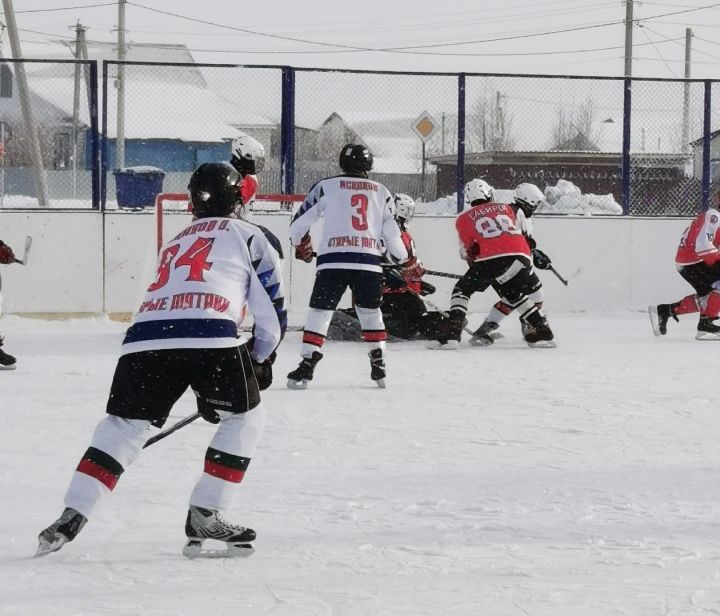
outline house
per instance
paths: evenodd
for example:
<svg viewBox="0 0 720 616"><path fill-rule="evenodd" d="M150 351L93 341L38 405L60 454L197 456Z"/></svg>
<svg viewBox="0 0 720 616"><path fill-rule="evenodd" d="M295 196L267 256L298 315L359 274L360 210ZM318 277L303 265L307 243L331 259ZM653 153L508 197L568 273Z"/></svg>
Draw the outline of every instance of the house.
<svg viewBox="0 0 720 616"><path fill-rule="evenodd" d="M720 137L720 129L710 132L710 176L711 180L716 180L720 175ZM702 177L703 145L703 139L702 137L691 142L692 155L694 175L697 177Z"/></svg>

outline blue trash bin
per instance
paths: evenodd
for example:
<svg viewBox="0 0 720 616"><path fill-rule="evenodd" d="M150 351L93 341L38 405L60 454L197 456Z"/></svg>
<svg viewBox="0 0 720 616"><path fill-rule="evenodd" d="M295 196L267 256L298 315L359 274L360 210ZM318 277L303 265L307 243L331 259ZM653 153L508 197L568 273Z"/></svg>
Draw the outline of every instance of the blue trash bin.
<svg viewBox="0 0 720 616"><path fill-rule="evenodd" d="M115 177L117 202L119 207L125 209L140 209L153 206L157 195L162 192L164 176L163 170L153 166L136 166L117 169L113 172Z"/></svg>

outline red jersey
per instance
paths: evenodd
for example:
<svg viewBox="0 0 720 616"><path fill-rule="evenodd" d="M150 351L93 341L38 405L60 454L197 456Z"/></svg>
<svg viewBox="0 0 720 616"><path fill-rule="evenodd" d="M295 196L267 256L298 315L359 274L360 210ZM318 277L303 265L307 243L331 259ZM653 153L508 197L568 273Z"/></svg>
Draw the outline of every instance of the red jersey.
<svg viewBox="0 0 720 616"><path fill-rule="evenodd" d="M240 192L244 205L249 205L256 197L259 184L256 175L249 174L244 176L240 188Z"/></svg>
<svg viewBox="0 0 720 616"><path fill-rule="evenodd" d="M530 257L530 248L525 235L530 235L529 222L521 210L516 211L510 204L503 204L490 202L474 206L460 214L457 218L455 224L460 243L460 253L463 260L478 261L509 255L522 255Z"/></svg>
<svg viewBox="0 0 720 616"><path fill-rule="evenodd" d="M383 294L393 294L404 293L410 290L420 295L421 289L421 275L412 277L404 286L396 288L391 288L385 285L383 287ZM401 230L401 239L406 248L408 255L408 259L416 258L416 250L413 238L412 237L407 230Z"/></svg>
<svg viewBox="0 0 720 616"><path fill-rule="evenodd" d="M683 233L676 255L676 265L688 265L703 262L711 265L720 260L720 211L711 208L696 217L688 228Z"/></svg>

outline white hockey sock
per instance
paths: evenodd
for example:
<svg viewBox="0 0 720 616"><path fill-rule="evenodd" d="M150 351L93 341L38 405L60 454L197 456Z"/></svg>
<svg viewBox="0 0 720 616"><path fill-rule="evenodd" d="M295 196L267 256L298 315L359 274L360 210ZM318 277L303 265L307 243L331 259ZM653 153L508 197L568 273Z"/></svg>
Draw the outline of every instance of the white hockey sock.
<svg viewBox="0 0 720 616"><path fill-rule="evenodd" d="M369 350L380 349L384 351L387 335L382 314L380 308L366 308L355 306L356 313L361 324L363 340L368 343Z"/></svg>
<svg viewBox="0 0 720 616"><path fill-rule="evenodd" d="M127 419L107 414L97 425L89 447L83 456L74 473L65 496L65 506L72 508L89 517L101 497L113 490L122 473L138 456L146 439L150 421Z"/></svg>
<svg viewBox="0 0 720 616"><path fill-rule="evenodd" d="M224 510L228 509L254 453L265 423L266 410L261 404L251 410L244 413L217 412L221 420L205 455L204 471L194 488L190 497L190 505L211 509Z"/></svg>
<svg viewBox="0 0 720 616"><path fill-rule="evenodd" d="M310 308L306 318L301 349L301 357L310 357L313 352L320 350L324 343L334 310L323 310L314 308Z"/></svg>

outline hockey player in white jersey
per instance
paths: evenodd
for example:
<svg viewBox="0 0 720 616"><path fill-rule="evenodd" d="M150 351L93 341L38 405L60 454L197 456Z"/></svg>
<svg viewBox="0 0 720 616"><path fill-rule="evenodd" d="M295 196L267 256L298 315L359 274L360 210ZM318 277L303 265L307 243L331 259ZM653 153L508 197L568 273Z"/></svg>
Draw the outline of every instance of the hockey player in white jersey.
<svg viewBox="0 0 720 616"><path fill-rule="evenodd" d="M372 379L380 387L384 387L386 374L383 354L387 337L381 311L383 277L381 263L386 252L395 262L405 263L409 256L401 238L401 232L393 216L393 196L385 186L368 178L368 173L372 168L373 156L366 146L358 144L347 144L341 150L339 160L342 175L323 179L313 186L290 225L290 237L297 258L311 263L314 254L309 230L316 221L323 219L322 229L317 244L317 271L305 324L299 367L288 374L288 388L304 389L313 377L315 367L323 356L321 352L333 313L346 289L351 288L358 318L362 328L362 338L368 344Z"/></svg>
<svg viewBox="0 0 720 616"><path fill-rule="evenodd" d="M189 557L208 555L201 545L208 537L225 543L226 549L212 555L242 555L251 553L255 531L225 522L221 512L227 510L248 467L264 425L265 415L259 392L271 385L274 354L286 327L283 287L277 254L259 229L231 216L237 200L240 175L229 163L204 163L193 173L189 185L194 221L161 249L156 280L150 285L137 314L124 339L110 391L106 416L98 423L89 446L75 470L64 499L65 508L58 520L40 533L37 557L59 550L82 529L102 497L113 490L124 470L137 458L147 439L149 426L163 426L174 404L190 386L195 394L200 415L218 427L205 453L204 470L190 496L185 529L187 540L183 553ZM251 340L240 339L238 329L246 305L255 321Z"/></svg>

